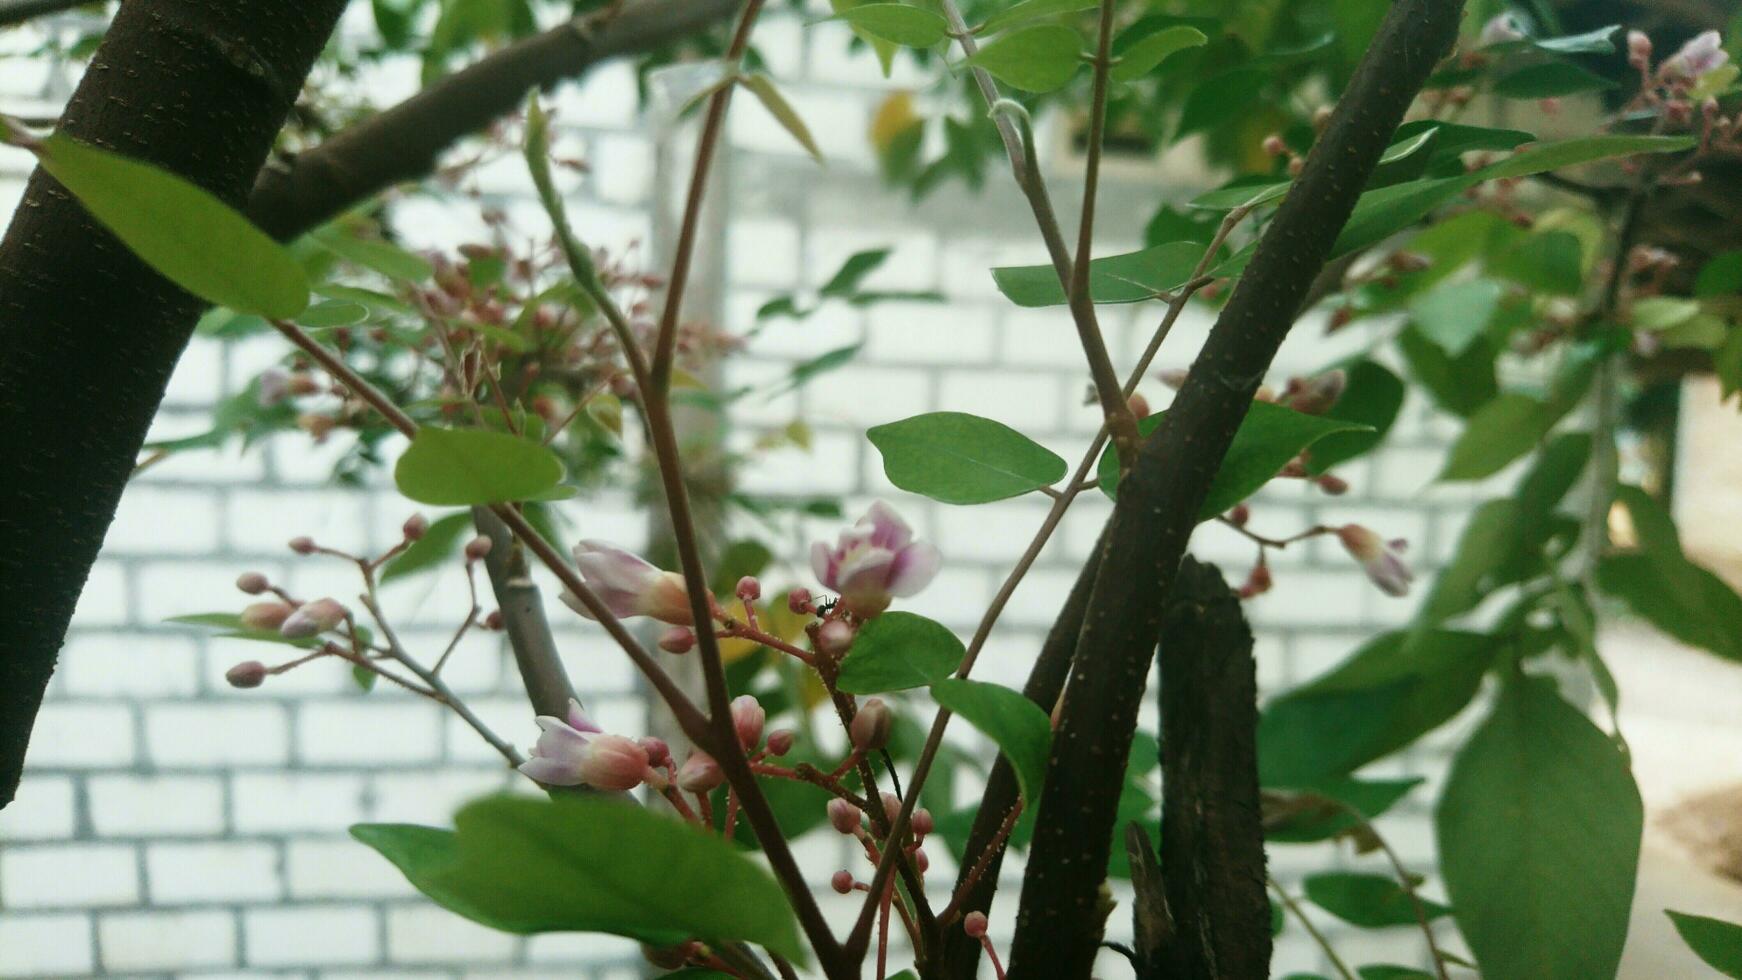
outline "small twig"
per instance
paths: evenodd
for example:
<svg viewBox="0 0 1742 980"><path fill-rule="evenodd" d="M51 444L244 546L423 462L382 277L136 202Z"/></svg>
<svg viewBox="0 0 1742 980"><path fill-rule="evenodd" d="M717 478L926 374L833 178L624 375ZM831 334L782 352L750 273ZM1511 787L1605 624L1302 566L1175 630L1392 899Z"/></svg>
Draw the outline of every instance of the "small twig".
<svg viewBox="0 0 1742 980"><path fill-rule="evenodd" d="M952 898L938 917L940 927L947 928L960 916L960 907L969 893L978 882L1013 830L1023 808L1020 800L1012 806L996 834L983 850L969 872L958 884Z"/></svg>
<svg viewBox="0 0 1742 980"><path fill-rule="evenodd" d="M1358 980L1355 975L1309 918L1296 900L1273 879L1266 878L1267 883L1286 907L1296 918L1323 951L1344 980Z"/></svg>
<svg viewBox="0 0 1742 980"><path fill-rule="evenodd" d="M1416 889L1414 880L1395 851L1373 825L1364 813L1349 804L1331 797L1324 797L1352 818L1371 840L1375 842L1391 864L1401 887L1408 897L1434 963L1436 974L1440 980L1449 980L1445 956L1439 946L1424 904Z"/></svg>

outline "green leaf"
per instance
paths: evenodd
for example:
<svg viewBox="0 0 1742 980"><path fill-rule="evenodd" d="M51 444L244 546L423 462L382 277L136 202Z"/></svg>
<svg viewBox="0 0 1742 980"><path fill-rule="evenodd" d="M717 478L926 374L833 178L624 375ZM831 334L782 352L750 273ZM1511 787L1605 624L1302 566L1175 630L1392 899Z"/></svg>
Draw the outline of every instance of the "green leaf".
<svg viewBox="0 0 1742 980"><path fill-rule="evenodd" d="M1058 482L1067 474L1067 461L1017 431L994 420L959 412L934 412L871 428L866 435L882 455L885 474L897 487L950 504L977 504L1018 496Z"/></svg>
<svg viewBox="0 0 1742 980"><path fill-rule="evenodd" d="M461 541L473 527L470 515L462 512L446 516L433 521L426 530L424 536L410 546L382 569L379 580L383 585L396 580L435 569L458 553Z"/></svg>
<svg viewBox="0 0 1742 980"><path fill-rule="evenodd" d="M1642 298L1633 303L1631 309L1633 326L1639 329L1655 331L1666 330L1681 324L1700 313L1700 305L1697 301L1683 298L1658 296Z"/></svg>
<svg viewBox="0 0 1742 980"><path fill-rule="evenodd" d="M368 308L361 304L345 300L326 300L310 306L296 316L296 321L302 326L315 329L351 325L368 319L370 312Z"/></svg>
<svg viewBox="0 0 1742 980"><path fill-rule="evenodd" d="M848 297L858 294L865 278L882 265L893 251L889 247L859 251L849 256L835 273L819 290L819 296Z"/></svg>
<svg viewBox="0 0 1742 980"><path fill-rule="evenodd" d="M1001 81L1023 91L1048 92L1064 86L1075 75L1080 65L1081 39L1077 31L1058 25L1030 26L1002 36L977 51L965 64L983 69Z"/></svg>
<svg viewBox="0 0 1742 980"><path fill-rule="evenodd" d="M1468 350L1471 344L1484 335L1498 308L1502 290L1499 283L1485 278L1465 281L1445 283L1413 300L1410 305L1410 313L1414 324L1420 335L1436 344L1451 358L1456 358Z"/></svg>
<svg viewBox="0 0 1742 980"><path fill-rule="evenodd" d="M1441 571L1418 615L1418 623L1431 627L1475 607L1497 586L1490 579L1513 559L1522 541L1523 509L1515 499L1500 498L1485 502L1472 514L1460 537L1458 547L1450 564Z"/></svg>
<svg viewBox="0 0 1742 980"><path fill-rule="evenodd" d="M339 257L395 281L420 282L429 280L433 275L433 267L429 261L392 243L354 236L335 225L329 225L309 234L310 238Z"/></svg>
<svg viewBox="0 0 1742 980"><path fill-rule="evenodd" d="M1468 418L1491 401L1499 391L1494 366L1495 356L1493 348L1485 341L1476 342L1457 358L1449 358L1439 346L1428 340L1412 327L1397 335L1398 347L1406 362L1411 375L1428 393L1438 407L1455 415Z"/></svg>
<svg viewBox="0 0 1742 980"><path fill-rule="evenodd" d="M1392 138L1396 141L1430 130L1436 132L1431 151L1433 162L1450 159L1472 151L1510 151L1525 143L1535 141L1535 135L1526 131L1456 124L1435 119L1413 120L1400 126Z"/></svg>
<svg viewBox="0 0 1742 980"><path fill-rule="evenodd" d="M913 613L897 611L883 613L863 626L839 669L838 688L850 694L874 694L928 686L944 679L956 670L965 655L965 647L949 629L934 621Z"/></svg>
<svg viewBox="0 0 1742 980"><path fill-rule="evenodd" d="M1010 761L1017 775L1023 799L1032 807L1037 804L1045 775L1051 740L1051 724L1047 713L1019 692L991 683L948 677L931 685L931 692L938 705L959 715L990 738Z"/></svg>
<svg viewBox="0 0 1742 980"><path fill-rule="evenodd" d="M1176 26L1153 33L1126 48L1109 72L1111 79L1118 82L1126 82L1142 77L1152 71L1171 55L1179 51L1207 44L1207 39L1203 32L1189 26Z"/></svg>
<svg viewBox="0 0 1742 980"><path fill-rule="evenodd" d="M1369 929L1418 924L1416 905L1395 878L1383 875L1333 872L1310 875L1303 880L1302 887L1307 897L1324 910L1352 925ZM1425 916L1430 920L1450 914L1451 908L1423 897L1420 901Z"/></svg>
<svg viewBox="0 0 1742 980"><path fill-rule="evenodd" d="M1720 385L1721 401L1727 401L1742 388L1742 330L1732 326L1724 343L1713 355L1714 370Z"/></svg>
<svg viewBox="0 0 1742 980"><path fill-rule="evenodd" d="M35 146L42 167L78 199L88 212L157 272L197 297L238 312L272 318L294 317L308 304L309 286L302 268L289 252L232 208L202 188L160 168L78 141L58 131Z"/></svg>
<svg viewBox="0 0 1742 980"><path fill-rule="evenodd" d="M1638 154L1676 152L1697 146L1697 138L1680 136L1597 135L1542 143L1518 153L1508 159L1482 168L1471 175L1483 180L1493 180L1532 175L1611 158Z"/></svg>
<svg viewBox="0 0 1742 980"><path fill-rule="evenodd" d="M824 163L824 158L807 125L791 105L778 90L772 80L766 74L757 73L742 77L742 84L749 89L782 127L819 163Z"/></svg>
<svg viewBox="0 0 1742 980"><path fill-rule="evenodd" d="M1720 253L1707 261L1700 271L1694 286L1694 295L1701 297L1709 297L1742 292L1742 250L1733 250Z"/></svg>
<svg viewBox="0 0 1742 980"><path fill-rule="evenodd" d="M1552 61L1519 68L1499 78L1493 86L1494 93L1506 98L1519 99L1539 99L1559 97L1585 92L1606 90L1618 87L1616 82L1568 62Z"/></svg>
<svg viewBox="0 0 1742 980"><path fill-rule="evenodd" d="M1266 818L1265 839L1272 843L1315 843L1347 833L1360 826L1361 821L1335 803L1339 800L1369 821L1383 814L1423 781L1420 777L1389 780L1366 780L1351 778L1326 778L1302 787L1266 787L1267 789L1306 794L1319 799L1317 805L1303 806L1277 822Z"/></svg>
<svg viewBox="0 0 1742 980"><path fill-rule="evenodd" d="M1497 396L1471 416L1463 432L1450 451L1447 462L1438 479L1447 481L1478 480L1491 476L1532 449L1551 428L1557 417L1546 402L1521 393L1507 392Z"/></svg>
<svg viewBox="0 0 1742 980"><path fill-rule="evenodd" d="M992 16L975 33L986 34L995 33L1037 19L1091 9L1099 7L1099 0L1024 0L1019 3Z"/></svg>
<svg viewBox="0 0 1742 980"><path fill-rule="evenodd" d="M1520 481L1515 493L1523 520L1538 522L1546 520L1577 481L1589 460L1593 441L1591 435L1585 432L1567 432L1553 438L1543 447L1531 469Z"/></svg>
<svg viewBox="0 0 1742 980"><path fill-rule="evenodd" d="M1555 230L1529 235L1518 247L1488 260L1487 267L1494 273L1538 292L1571 295L1577 294L1583 286L1584 276L1582 246L1578 237L1571 232Z"/></svg>
<svg viewBox="0 0 1742 980"><path fill-rule="evenodd" d="M1405 395L1404 382L1388 369L1371 360L1363 359L1346 368L1347 387L1324 417L1366 427L1372 431L1353 431L1330 434L1314 443L1307 460L1307 472L1317 475L1328 471L1335 466L1364 454L1378 445L1398 417Z"/></svg>
<svg viewBox="0 0 1742 980"><path fill-rule="evenodd" d="M1497 646L1492 636L1443 629L1416 633L1404 630L1384 634L1367 643L1327 674L1272 700L1261 715L1258 732L1260 775L1262 785L1310 787L1324 779L1343 776L1410 743L1453 717L1473 699Z"/></svg>
<svg viewBox="0 0 1742 980"><path fill-rule="evenodd" d="M563 465L550 449L514 435L477 429L450 429L428 426L421 428L395 466L394 477L400 492L410 499L431 505L461 506L540 499L558 487L563 476Z"/></svg>
<svg viewBox="0 0 1742 980"><path fill-rule="evenodd" d="M1666 634L1731 660L1742 661L1742 632L1736 628L1742 621L1742 599L1723 579L1691 561L1683 553L1671 517L1644 492L1633 486L1618 486L1615 501L1629 512L1641 548L1639 552L1608 555L1598 566L1598 582L1603 591L1620 598L1638 615Z"/></svg>
<svg viewBox="0 0 1742 980"><path fill-rule="evenodd" d="M1626 762L1612 741L1556 693L1551 682L1516 677L1507 684L1488 719L1457 754L1435 813L1442 873L1458 925L1486 976L1535 978L1539 980L1593 980L1615 976L1627 930L1635 883L1643 821L1642 801Z"/></svg>
<svg viewBox="0 0 1742 980"><path fill-rule="evenodd" d="M205 627L220 630L216 637L261 642L275 643L304 648L319 646L325 639L321 637L306 637L295 639L286 638L276 630L254 629L243 625L238 614L230 613L203 613L182 615L168 618L166 622Z"/></svg>
<svg viewBox="0 0 1742 980"><path fill-rule="evenodd" d="M844 20L863 33L888 42L906 47L923 48L936 44L947 36L948 26L944 18L932 11L902 3L872 3L851 7L837 13L837 19Z"/></svg>
<svg viewBox="0 0 1742 980"><path fill-rule="evenodd" d="M1261 100L1263 90L1273 77L1270 71L1249 67L1241 67L1205 78L1188 94L1181 108L1179 121L1174 137L1176 141L1189 134L1218 127L1240 117L1242 112Z"/></svg>
<svg viewBox="0 0 1742 980"><path fill-rule="evenodd" d="M1251 406L1217 472L1199 514L1199 521L1209 520L1251 496L1300 453L1319 440L1334 433L1369 431L1370 427L1326 416L1306 415L1269 402L1255 401ZM1110 497L1115 496L1119 474L1117 459L1110 447L1103 455L1098 468L1099 487ZM1166 412L1149 416L1140 422L1139 432L1146 437L1160 426Z"/></svg>
<svg viewBox="0 0 1742 980"><path fill-rule="evenodd" d="M1193 242L1171 242L1134 252L1090 260L1090 293L1096 303L1127 303L1145 301L1172 290L1189 280L1203 254L1204 246ZM1065 305L1068 301L1053 265L995 267L991 273L1000 292L1019 306L1030 308Z"/></svg>
<svg viewBox="0 0 1742 980"><path fill-rule="evenodd" d="M454 832L404 824L361 824L352 827L352 835L394 863L420 891L443 907L492 928L521 934L563 931L604 932L664 946L696 936L711 941L752 941L800 962L808 958L784 893L768 872L719 837L653 811L605 798L543 799L501 796L472 802L457 812Z"/></svg>
<svg viewBox="0 0 1742 980"><path fill-rule="evenodd" d="M1728 977L1742 980L1742 926L1714 918L1668 910L1664 913L1670 918L1677 932L1690 949L1694 951L1704 963Z"/></svg>

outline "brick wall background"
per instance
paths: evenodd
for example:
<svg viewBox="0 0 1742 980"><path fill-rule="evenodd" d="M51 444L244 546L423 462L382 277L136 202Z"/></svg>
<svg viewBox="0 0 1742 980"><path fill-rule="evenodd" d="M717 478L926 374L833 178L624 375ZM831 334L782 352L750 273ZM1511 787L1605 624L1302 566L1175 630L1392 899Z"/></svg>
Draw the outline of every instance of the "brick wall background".
<svg viewBox="0 0 1742 980"><path fill-rule="evenodd" d="M412 508L383 486L357 491L330 485L331 454L287 437L254 452L188 453L151 468L129 490L87 588L40 722L17 803L0 813L0 977L532 978L640 976L633 944L594 936L507 937L480 929L422 901L388 865L344 834L359 819L443 823L462 800L515 784L490 751L452 716L387 686L363 696L337 666L305 668L249 693L229 689L223 670L257 652L163 622L174 614L238 608L235 574L257 568L305 595L352 595L357 585L339 564L291 557L283 542L299 533L339 547L385 547ZM850 515L878 496L891 499L946 555L945 571L910 607L967 633L1046 510L1040 498L952 509L893 491L862 431L868 425L947 408L995 416L1075 460L1096 431L1076 341L1063 311L1017 311L994 291L987 268L1043 256L1025 209L999 169L979 198L949 188L918 208L879 186L863 134L886 84L866 54L847 55L842 33L783 16L758 31L758 46L830 158L819 170L750 99L736 101L718 201L726 201L713 264L722 321L741 330L768 295L819 284L852 251L889 244L896 249L874 286L944 291L948 303L826 309L808 321L771 326L725 372L727 385L763 381L820 352L864 340L858 365L782 398L741 402L729 440L743 445L801 415L817 428L812 450L776 453L740 482L762 492L843 494ZM1313 523L1358 521L1411 540L1418 565L1440 561L1478 491L1426 487L1451 428L1413 398L1383 451L1346 468L1351 494L1332 499L1295 484L1268 489L1255 506L1254 527L1283 535ZM592 165L573 195L573 220L601 245L656 241L670 160L660 124L636 113L633 73L617 64L555 95L563 136ZM1381 596L1330 541L1275 555L1277 591L1251 604L1263 687L1273 692L1334 662L1377 628L1404 620L1414 604ZM1016 685L1108 509L1085 494L1011 604L976 676ZM211 406L284 352L275 337L225 344L198 339L183 358L154 435L200 432ZM608 730L643 731L647 709L632 671L597 632L552 604L571 675ZM1194 177L1180 168L1117 163L1104 189L1099 252L1134 248L1158 199L1190 197ZM520 744L535 738L511 665L490 637L473 637L444 676L498 730ZM0 36L0 111L50 115L71 88L62 65L17 56L35 46L28 30ZM458 572L391 588L388 604L414 650L444 642L465 593ZM1430 778L1382 827L1407 860L1425 868L1433 853L1425 812L1441 763L1433 747L1384 767ZM414 242L446 246L475 236L475 211L421 201L402 209L400 227ZM646 538L646 520L621 493L570 508L585 534L633 544ZM1298 329L1277 363L1276 378L1325 366L1372 340L1351 330L1327 342L1310 324ZM1421 962L1421 940L1411 930L1348 934L1322 913L1317 921L1360 962ZM542 228L516 161L486 169L481 183L522 228ZM1108 343L1123 366L1134 360L1159 314L1151 307L1107 307ZM1241 577L1253 556L1241 538L1206 525L1193 550ZM1272 869L1284 881L1336 861L1327 848L1276 848ZM1195 311L1184 318L1158 364L1183 367L1203 337L1208 318ZM1277 973L1320 967L1317 954L1292 924L1278 950ZM839 839L823 833L800 844L821 885L841 861ZM413 65L385 65L368 90L382 104L415 87ZM23 188L23 154L0 153L0 201L7 213ZM789 541L790 580L808 582L806 547L836 528L819 523ZM1050 169L1066 221L1078 189L1062 156ZM826 894L830 914L850 916L852 902ZM1014 901L1005 900L993 931L1005 936ZM1130 929L1123 911L1113 915L1114 938ZM1144 393L1164 405L1165 389L1152 381ZM933 882L951 880L946 858Z"/></svg>

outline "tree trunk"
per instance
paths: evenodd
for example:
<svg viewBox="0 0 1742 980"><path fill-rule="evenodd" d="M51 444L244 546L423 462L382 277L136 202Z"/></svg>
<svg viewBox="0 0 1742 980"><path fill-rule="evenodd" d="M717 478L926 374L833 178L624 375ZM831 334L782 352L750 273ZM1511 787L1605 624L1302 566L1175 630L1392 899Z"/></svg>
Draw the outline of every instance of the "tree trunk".
<svg viewBox="0 0 1742 980"><path fill-rule="evenodd" d="M201 303L154 273L87 215L58 183L38 169L0 247L0 450L8 473L0 499L0 608L5 614L5 651L0 652L0 807L14 796L30 731L76 603ZM242 205L304 79L345 5L343 0L127 0L121 8L61 119L62 132L174 171L236 206Z"/></svg>

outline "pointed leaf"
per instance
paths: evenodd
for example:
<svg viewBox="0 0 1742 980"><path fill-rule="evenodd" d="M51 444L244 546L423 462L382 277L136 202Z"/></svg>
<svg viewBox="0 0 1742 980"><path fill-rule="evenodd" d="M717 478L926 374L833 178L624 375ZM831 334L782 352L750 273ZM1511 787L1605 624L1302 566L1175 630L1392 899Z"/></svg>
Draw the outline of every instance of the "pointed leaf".
<svg viewBox="0 0 1742 980"><path fill-rule="evenodd" d="M1405 385L1397 375L1372 360L1364 359L1348 367L1346 388L1324 417L1366 427L1371 431L1349 431L1327 435L1314 443L1308 456L1306 469L1312 474L1321 474L1342 463L1360 456L1377 446L1394 423L1400 411L1405 395Z"/></svg>
<svg viewBox="0 0 1742 980"><path fill-rule="evenodd" d="M1030 27L999 37L966 61L968 65L981 68L1005 83L1027 92L1048 92L1063 86L1075 75L1081 63L1081 37L1075 30L1058 25L1043 25Z"/></svg>
<svg viewBox="0 0 1742 980"><path fill-rule="evenodd" d="M1017 775L1022 797L1031 807L1036 805L1045 775L1051 740L1051 725L1047 712L1017 691L991 683L948 677L932 685L931 692L938 705L959 715L990 738L1010 761Z"/></svg>
<svg viewBox="0 0 1742 980"><path fill-rule="evenodd" d="M1090 293L1096 303L1130 303L1154 299L1158 293L1171 291L1189 280L1205 250L1203 244L1187 241L1166 243L1141 250L1090 260ZM1019 306L1031 308L1066 305L1067 298L1053 265L998 267L991 271L999 291Z"/></svg>
<svg viewBox="0 0 1742 980"><path fill-rule="evenodd" d="M1114 81L1123 82L1130 81L1148 74L1170 56L1179 51L1207 44L1207 38L1200 30L1186 26L1176 26L1153 33L1126 48L1108 73Z"/></svg>
<svg viewBox="0 0 1742 980"><path fill-rule="evenodd" d="M951 631L935 621L911 612L884 612L864 625L841 664L837 685L841 690L853 694L874 694L927 686L943 679L956 670L965 654L965 647Z"/></svg>
<svg viewBox="0 0 1742 980"><path fill-rule="evenodd" d="M1065 478L1067 461L1002 423L961 412L935 412L871 428L866 435L882 455L885 474L897 487L947 503L968 504L991 502L1027 493Z"/></svg>
<svg viewBox="0 0 1742 980"><path fill-rule="evenodd" d="M1019 3L989 18L976 33L983 34L995 33L1036 19L1097 8L1101 0L1024 0Z"/></svg>
<svg viewBox="0 0 1742 980"><path fill-rule="evenodd" d="M1714 918L1666 910L1678 934L1703 962L1727 977L1742 980L1742 926Z"/></svg>
<svg viewBox="0 0 1742 980"><path fill-rule="evenodd" d="M477 429L450 429L428 426L421 428L395 466L394 477L400 492L410 499L432 505L461 506L540 499L557 488L563 476L563 465L551 450L532 441L508 434Z"/></svg>
<svg viewBox="0 0 1742 980"><path fill-rule="evenodd" d="M903 3L871 3L851 7L837 13L837 19L844 20L860 31L873 37L898 45L919 48L929 47L943 40L948 34L948 23L937 13Z"/></svg>
<svg viewBox="0 0 1742 980"><path fill-rule="evenodd" d="M742 78L743 85L750 90L770 113L818 163L824 162L822 154L804 121L782 95L768 76L758 73Z"/></svg>
<svg viewBox="0 0 1742 980"><path fill-rule="evenodd" d="M1536 99L1553 98L1585 92L1606 90L1618 87L1615 82L1568 62L1552 61L1521 68L1499 78L1494 85L1495 94L1512 99Z"/></svg>
<svg viewBox="0 0 1742 980"><path fill-rule="evenodd" d="M1394 877L1375 874L1334 872L1309 875L1301 883L1306 896L1324 910L1355 926L1369 929L1419 924L1416 905ZM1450 914L1451 908L1421 897L1422 914L1431 919Z"/></svg>

